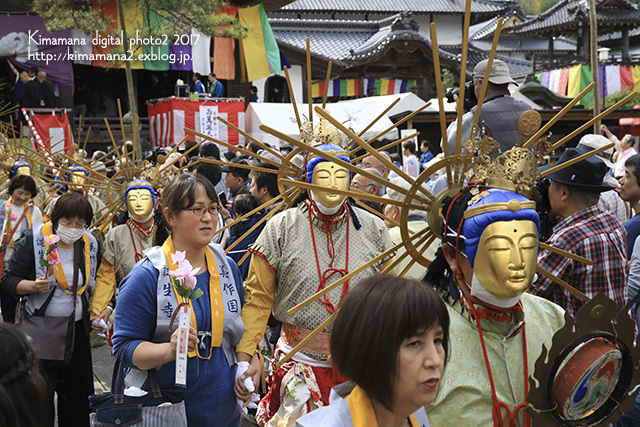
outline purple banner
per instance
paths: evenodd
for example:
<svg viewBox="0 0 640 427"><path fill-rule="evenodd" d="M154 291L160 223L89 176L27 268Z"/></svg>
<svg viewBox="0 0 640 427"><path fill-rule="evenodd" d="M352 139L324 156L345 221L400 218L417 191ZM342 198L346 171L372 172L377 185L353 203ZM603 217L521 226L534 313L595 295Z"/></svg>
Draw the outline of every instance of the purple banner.
<svg viewBox="0 0 640 427"><path fill-rule="evenodd" d="M551 72L549 71L544 71L542 75L542 80L541 84L546 87L549 88L550 80L550 76Z"/></svg>
<svg viewBox="0 0 640 427"><path fill-rule="evenodd" d="M74 78L72 63L67 53L74 51L69 45L74 43L69 30L51 33L47 31L42 18L28 15L0 15L0 58L8 58L19 68L27 70L31 67L35 67L47 73L47 79L65 86L73 86Z"/></svg>
<svg viewBox="0 0 640 427"><path fill-rule="evenodd" d="M175 58L180 58L191 57L192 48L190 44L182 45L177 45L169 44L169 55L175 55ZM192 71L192 60L190 59L181 63L178 61L172 62L168 65L170 70L188 71Z"/></svg>

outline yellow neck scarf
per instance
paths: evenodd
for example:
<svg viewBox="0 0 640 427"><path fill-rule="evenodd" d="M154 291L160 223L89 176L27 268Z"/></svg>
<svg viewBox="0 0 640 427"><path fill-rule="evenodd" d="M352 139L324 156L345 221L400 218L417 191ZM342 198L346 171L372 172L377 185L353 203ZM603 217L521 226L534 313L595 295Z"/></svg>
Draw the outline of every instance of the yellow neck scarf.
<svg viewBox="0 0 640 427"><path fill-rule="evenodd" d="M27 221L28 229L31 229L32 225L32 221L30 208L31 202L25 203L24 208L25 217ZM14 247L14 236L12 236L8 244L9 247L12 248ZM7 203L13 206L12 196L10 196ZM11 224L7 230L7 233L11 233L12 229ZM5 218L5 222L10 217L11 211L8 213L9 217ZM19 227L19 221L15 223L15 227ZM19 220L20 218L16 219Z"/></svg>
<svg viewBox="0 0 640 427"><path fill-rule="evenodd" d="M356 385L347 398L347 402L349 406L350 411L354 427L365 427L376 426L378 425L375 413L370 398L363 389ZM410 427L420 427L420 426L414 414L409 415Z"/></svg>
<svg viewBox="0 0 640 427"><path fill-rule="evenodd" d="M90 243L88 235L85 233L82 238L84 242L84 257L85 261L84 278L84 283L82 287L78 289L77 294L82 295L88 285L90 273ZM59 263L54 266L55 277L58 284L67 294L71 295L74 291L70 288L61 263ZM46 237L52 234L52 226L51 222L48 222L43 225L42 230L44 240L45 250L49 248Z"/></svg>
<svg viewBox="0 0 640 427"><path fill-rule="evenodd" d="M221 347L224 327L224 307L222 299L222 294L221 283L214 255L208 247L205 250L207 267L210 273L209 290L211 321L212 328L211 335L211 348L216 347ZM178 267L177 263L172 263L171 254L176 252L170 235L162 246L170 270L175 271ZM192 303L189 299L188 303L191 308L191 325L194 329L198 330L196 318ZM204 358L199 355L198 344L195 351L187 353L189 357L197 357L208 360L211 356L211 349L208 357ZM176 294L176 298L183 299ZM183 303L187 303L187 301L180 301Z"/></svg>

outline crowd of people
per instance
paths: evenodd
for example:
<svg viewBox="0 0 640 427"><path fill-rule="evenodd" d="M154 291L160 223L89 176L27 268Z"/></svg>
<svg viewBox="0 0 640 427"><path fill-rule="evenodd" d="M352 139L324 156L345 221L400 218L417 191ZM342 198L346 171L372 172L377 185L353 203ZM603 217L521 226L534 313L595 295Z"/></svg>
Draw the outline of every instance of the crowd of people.
<svg viewBox="0 0 640 427"><path fill-rule="evenodd" d="M127 369L126 386L149 390L149 371L156 371L161 388L175 385L180 331L174 317L185 304L192 311L187 340L186 386L182 391L188 425L197 426L360 426L530 426L533 417L529 402L530 379L544 347L550 348L554 334L564 326L566 313L574 317L587 300L602 292L621 310L630 302L635 314L640 298L640 223L632 213L640 211L640 156L633 151L634 137L615 135L603 125L603 135L584 135L575 148L567 148L555 164L566 166L552 171L536 185L548 205L543 208L513 188L476 182L444 197L437 213L442 221L441 239L432 239L421 254L432 262L428 268L413 262L408 247L393 248L403 241L401 227L418 234L432 223L426 212L403 203L412 179L430 170L425 186L437 195L448 178L446 170L433 171L439 160L430 141L405 141L398 159L386 152L359 157L335 141L316 134L308 152L291 157L291 164L301 167L305 189L293 203L286 203L278 177L279 166L292 147L266 150L254 142L244 148L254 156L227 151L210 142L202 143L193 158L156 150L146 160L157 160L161 181L139 176L121 183L122 214L96 232L109 203L90 183L114 176L117 165L102 152L64 167L65 175L51 188L27 162L18 159L10 172L1 212L2 322L0 332L0 426L54 426L69 426L89 426L89 396L94 393L90 335L107 335L114 354ZM498 140L498 154L507 154L517 141L510 115L518 110L506 94L512 79L498 59L490 70L482 120ZM174 282L179 274L201 296L185 300ZM196 75L193 82L215 97L219 82L210 74L208 91ZM482 85L486 69L481 62L473 73L476 89ZM620 425L631 425L639 419L634 411L623 416ZM575 293L557 285L555 278L575 288ZM613 141L615 147L584 158ZM33 200L44 195L43 212ZM576 256L567 258L550 245Z"/></svg>

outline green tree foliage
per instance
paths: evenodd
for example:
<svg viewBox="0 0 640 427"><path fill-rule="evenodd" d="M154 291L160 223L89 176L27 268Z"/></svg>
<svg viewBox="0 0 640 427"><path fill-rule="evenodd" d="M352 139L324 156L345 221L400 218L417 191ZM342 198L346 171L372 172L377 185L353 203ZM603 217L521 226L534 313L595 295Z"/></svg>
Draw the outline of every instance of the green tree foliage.
<svg viewBox="0 0 640 427"><path fill-rule="evenodd" d="M544 12L559 2L559 0L518 0L518 3L523 13L527 15L538 15L543 12Z"/></svg>
<svg viewBox="0 0 640 427"><path fill-rule="evenodd" d="M608 108L612 106L630 94L631 92L627 90L623 91L617 92L607 96L604 100L602 108L604 109ZM637 97L632 99L618 108L622 109L628 109L632 108L640 102L640 98ZM588 109L594 108L593 101L584 106Z"/></svg>
<svg viewBox="0 0 640 427"><path fill-rule="evenodd" d="M181 34L187 34L192 27L209 36L228 37L237 38L243 36L248 29L234 17L224 13L217 14L219 10L228 4L221 0L190 0L186 1L166 0L121 0L127 5L133 4L140 10L146 21L155 23L139 30L142 37ZM46 19L48 30L52 31L70 29L77 29L88 34L98 31L103 32L114 21L108 16L104 16L102 12L106 0L83 1L79 0L33 0L32 11ZM161 19L156 19L150 15L157 15Z"/></svg>
<svg viewBox="0 0 640 427"><path fill-rule="evenodd" d="M443 95L446 92L447 88L454 87L458 84L456 82L453 74L449 69L445 68L444 67L441 71L442 87L442 91Z"/></svg>

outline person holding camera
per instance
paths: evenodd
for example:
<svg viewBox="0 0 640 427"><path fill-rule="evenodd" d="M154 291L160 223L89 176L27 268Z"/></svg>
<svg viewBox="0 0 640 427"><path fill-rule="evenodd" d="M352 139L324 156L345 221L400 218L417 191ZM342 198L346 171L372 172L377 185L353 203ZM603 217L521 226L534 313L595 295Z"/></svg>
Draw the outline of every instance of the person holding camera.
<svg viewBox="0 0 640 427"><path fill-rule="evenodd" d="M549 182L548 195L551 216L560 218L547 242L548 245L593 260L593 265L584 264L545 249L541 249L538 258L538 265L565 282L573 286L591 299L600 291L616 303L621 310L627 302L626 243L627 233L620 220L614 213L601 211L597 206L601 193L611 188L602 181L609 169L603 160L596 156L592 156L548 175ZM585 302L556 285L551 279L540 274L530 287L531 294L545 298L563 307L571 316L575 315ZM588 152L579 148L567 148L555 165L571 161Z"/></svg>
<svg viewBox="0 0 640 427"><path fill-rule="evenodd" d="M478 126L483 129L499 143L499 151L504 152L516 145L520 138L518 127L518 120L521 114L532 108L527 104L512 98L508 87L510 83L517 84L512 78L506 63L494 58L488 79L486 92L482 106ZM466 89L469 95L474 94L477 100L480 95L488 60L483 60L475 66L472 77L473 85L469 85ZM461 143L471 136L471 128L476 111L477 104L462 116ZM454 153L457 134L457 121L453 121L447 130L447 135L450 155Z"/></svg>

